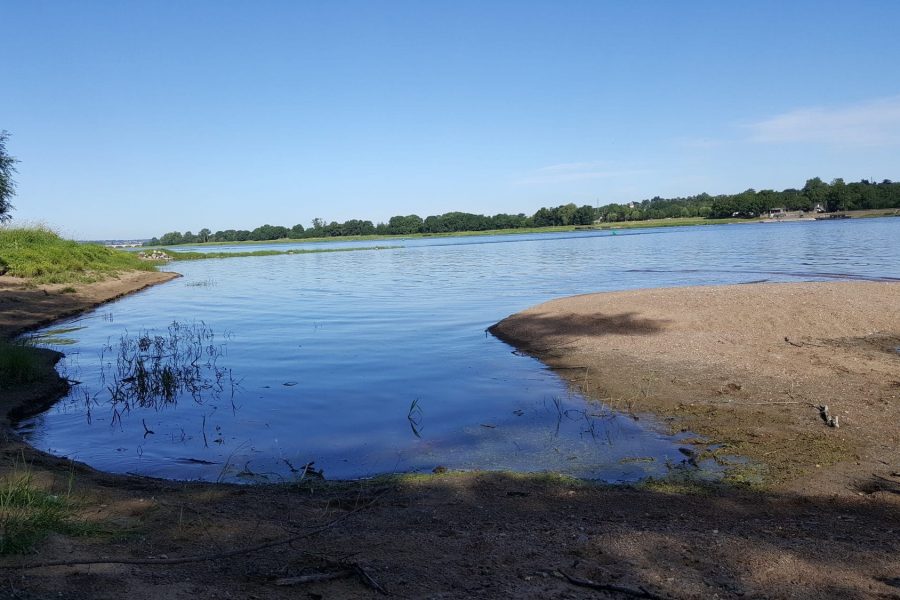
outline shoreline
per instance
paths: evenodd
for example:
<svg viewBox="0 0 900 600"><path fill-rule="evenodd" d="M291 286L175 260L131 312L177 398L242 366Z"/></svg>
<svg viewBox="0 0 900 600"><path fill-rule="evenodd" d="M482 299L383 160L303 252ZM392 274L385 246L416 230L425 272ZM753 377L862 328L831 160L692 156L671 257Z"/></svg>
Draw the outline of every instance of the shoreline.
<svg viewBox="0 0 900 600"><path fill-rule="evenodd" d="M158 271L133 271L121 273L115 277L92 283L60 284L32 284L26 279L0 275L0 338L11 339L27 332L82 313L122 297L180 277L179 273Z"/></svg>
<svg viewBox="0 0 900 600"><path fill-rule="evenodd" d="M512 315L487 328L498 339L543 362L587 398L605 403L620 412L653 414L674 433L690 431L698 448L715 444L760 462L744 468L739 483L777 485L805 478L812 469L860 456L861 441L845 434L858 416L848 416L856 407L837 391L842 386L828 377L835 372L858 387L880 390L889 399L900 399L900 375L891 380L893 361L900 358L900 282L788 283L648 289L588 294L552 300ZM0 336L8 340L123 297L182 276L176 273L135 271L104 281L80 285L81 290L61 294L62 284L31 286L13 277L0 282L0 306L9 306L0 317ZM53 350L35 347L44 375L38 383L2 390L0 423L8 430L11 416L18 420L45 411L68 392L68 382L54 371L63 354ZM748 442L754 420L776 421L796 436L799 422L817 424L815 408L825 402L846 425L808 447L787 445L775 452L771 434L758 444ZM808 309L810 298L815 299L815 311L833 315L849 310L856 316L832 323L814 316L801 319L789 311L742 319L722 318L726 311L797 302ZM754 394L765 394L766 402L753 402L749 406L778 407L778 411L755 409L752 417L737 415ZM766 465L783 453L789 454L788 464ZM855 362L855 379L842 363ZM899 411L889 422L900 421ZM822 337L826 330L837 338ZM809 444L807 432L799 434ZM900 448L900 437L891 438Z"/></svg>
<svg viewBox="0 0 900 600"><path fill-rule="evenodd" d="M687 227L738 224L754 224L770 222L792 222L815 221L815 218L769 220L765 217L751 218L738 218L708 219L700 217L674 217L662 219L652 219L641 221L602 222L591 225L568 225L457 232L423 233L389 235L381 234L302 238L283 238L268 240L223 241L147 246L142 246L138 248L161 249L174 247L203 249L221 246L268 245L295 244L300 243L325 244L333 242L382 241L397 241L416 239L491 236L582 232L671 227ZM869 209L854 211L841 211L832 214L845 214L852 219L862 219L900 216L900 209Z"/></svg>
<svg viewBox="0 0 900 600"><path fill-rule="evenodd" d="M100 472L82 464L40 452L4 429L0 438L0 480L26 475L47 491L76 499L77 517L96 531L85 535L57 532L36 543L36 556L0 556L0 572L6 571L13 596L149 600L160 597L187 600L228 597L293 598L308 592L312 597L372 598L372 580L397 598L583 597L588 581L657 597L824 597L841 591L854 597L885 597L896 593L894 579L900 567L900 484L894 489L871 478L868 488L841 478L832 488L779 486L768 489L738 485L697 485L677 477L640 486L610 486L546 474L474 471L386 476L364 481L242 485L175 481ZM656 312L660 302L640 303L643 296L674 294L670 307L685 308L685 293L708 310L712 293L820 284L759 284L752 286L650 290L563 298L516 314L495 327L545 311L546 318L530 321L542 327L515 338L553 367L585 358L584 331L599 333L586 339L616 341L614 353L624 354L629 339L648 340L679 329ZM645 363L629 359L609 362L603 371L568 371L569 381L594 397L618 393L636 402L680 381L643 381ZM817 339L802 333L804 324L795 322L781 351L820 352ZM723 384L715 397L730 403L760 393L744 380L738 390ZM862 421L838 407L845 424L824 434L854 432ZM600 317L590 301L614 297L622 311L611 313L606 302ZM675 350L697 356L697 346L655 348L649 360ZM624 368L621 391L606 387L609 373ZM892 286L892 294L900 284L848 282L823 286ZM801 427L822 427L817 416L802 412ZM73 314L32 320L32 328ZM841 331L855 332L853 323L840 323ZM834 350L852 352L857 347L845 343ZM587 303L581 313L566 302ZM878 349L864 343L864 355ZM692 419L703 415L685 407ZM44 292L26 297L41 301ZM84 310L97 306L84 299Z"/></svg>
<svg viewBox="0 0 900 600"><path fill-rule="evenodd" d="M544 362L587 397L631 413L650 412L663 420L673 432L689 431L722 448L721 454L738 454L754 461L732 474L737 481L766 486L810 486L845 493L835 479L847 484L866 469L888 476L881 462L900 464L900 439L894 427L900 419L900 330L900 282L789 283L649 289L584 295L553 300L507 317L488 330L498 338ZM819 415L819 405L829 405L843 427L828 428Z"/></svg>
<svg viewBox="0 0 900 600"><path fill-rule="evenodd" d="M178 273L153 271L131 271L98 282L77 284L74 292L69 284L48 284L34 285L23 279L5 276L0 278L0 339L12 340L29 332L78 315L120 298L181 277ZM55 366L64 354L47 348L31 348L37 358L37 366L40 372L37 382L12 386L7 389L0 389L0 424L7 439L18 439L18 435L10 429L11 421L35 415L51 407L69 391L69 383L56 372Z"/></svg>

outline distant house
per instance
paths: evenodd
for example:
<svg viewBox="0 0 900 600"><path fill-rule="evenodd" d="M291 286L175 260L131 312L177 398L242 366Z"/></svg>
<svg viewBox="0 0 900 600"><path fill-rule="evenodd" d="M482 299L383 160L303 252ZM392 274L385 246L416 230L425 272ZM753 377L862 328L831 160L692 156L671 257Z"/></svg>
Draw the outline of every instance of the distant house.
<svg viewBox="0 0 900 600"><path fill-rule="evenodd" d="M783 207L774 208L770 209L769 214L769 218L780 218L784 217L786 213L786 209Z"/></svg>
<svg viewBox="0 0 900 600"><path fill-rule="evenodd" d="M817 203L814 208L814 212L819 213L823 213L827 211L825 209L821 204Z"/></svg>

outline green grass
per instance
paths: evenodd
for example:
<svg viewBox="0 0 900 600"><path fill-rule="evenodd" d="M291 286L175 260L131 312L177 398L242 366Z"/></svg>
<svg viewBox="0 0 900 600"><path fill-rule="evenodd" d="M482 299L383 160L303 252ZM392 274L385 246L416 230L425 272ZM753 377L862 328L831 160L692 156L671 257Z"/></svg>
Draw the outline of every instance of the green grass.
<svg viewBox="0 0 900 600"><path fill-rule="evenodd" d="M10 275L27 278L36 283L67 283L99 281L122 271L137 270L155 270L155 265L138 259L134 254L105 247L98 244L86 244L64 239L51 230L43 227L11 228L2 227L0 231L0 262L4 263Z"/></svg>
<svg viewBox="0 0 900 600"><path fill-rule="evenodd" d="M30 472L15 472L0 479L0 554L19 554L31 551L36 544L52 532L74 535L83 535L93 532L93 527L75 518L76 506L71 497L71 489L55 494L36 484Z"/></svg>
<svg viewBox="0 0 900 600"><path fill-rule="evenodd" d="M0 340L0 390L9 385L14 385L33 382L39 378L41 371L38 358L30 348L22 344Z"/></svg>

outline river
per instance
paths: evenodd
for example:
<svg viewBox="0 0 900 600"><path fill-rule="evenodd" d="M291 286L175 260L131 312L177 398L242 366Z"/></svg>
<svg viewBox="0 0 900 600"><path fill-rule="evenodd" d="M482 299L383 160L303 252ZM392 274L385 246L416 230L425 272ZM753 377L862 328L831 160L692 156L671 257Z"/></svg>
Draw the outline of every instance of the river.
<svg viewBox="0 0 900 600"><path fill-rule="evenodd" d="M185 276L38 332L34 341L67 353L59 368L79 384L51 410L18 424L18 431L37 448L109 471L178 479L249 482L285 481L320 473L329 479L361 478L384 473L430 471L436 468L553 471L590 479L628 483L684 465L679 436L669 436L655 419L617 413L572 391L554 372L487 334L484 329L506 316L542 301L574 294L653 287L797 281L900 278L900 218L854 220L443 238L400 239L377 243L385 249L179 262L169 267ZM193 353L185 381L161 394L139 389L133 368L136 354L151 355L158 337L160 363ZM300 243L234 247L240 250L327 247ZM372 242L337 242L335 246L374 246Z"/></svg>

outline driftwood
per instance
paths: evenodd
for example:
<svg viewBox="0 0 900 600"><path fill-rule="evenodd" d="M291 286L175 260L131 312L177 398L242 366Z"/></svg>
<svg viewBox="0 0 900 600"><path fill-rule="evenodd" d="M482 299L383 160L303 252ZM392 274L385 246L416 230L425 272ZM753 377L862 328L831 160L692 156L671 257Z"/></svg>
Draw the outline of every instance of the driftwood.
<svg viewBox="0 0 900 600"><path fill-rule="evenodd" d="M383 595L389 595L387 591L371 577L365 569L358 564L344 561L326 561L333 570L292 577L279 578L273 583L277 586L290 586L321 582L350 577L357 577L362 584Z"/></svg>
<svg viewBox="0 0 900 600"><path fill-rule="evenodd" d="M643 588L633 588L612 584L606 584L593 581L572 576L557 568L557 572L561 574L570 584L578 586L597 590L617 593L638 598L644 598L656 600L663 600L663 597L652 593Z"/></svg>
<svg viewBox="0 0 900 600"><path fill-rule="evenodd" d="M27 563L16 565L0 565L0 569L17 569L28 570L42 568L62 566L83 566L101 564L115 564L157 566L209 561L215 561L240 555L252 553L278 546L286 545L318 534L328 530L344 520L366 509L377 501L380 497L376 497L366 504L344 514L318 527L282 539L222 552L172 558L154 557L127 559L106 558L77 560L55 560ZM364 576L369 579L368 575Z"/></svg>
<svg viewBox="0 0 900 600"><path fill-rule="evenodd" d="M354 575L353 571L349 570L338 571L319 573L314 573L300 576L280 578L274 581L274 585L279 586L290 586L329 581L349 577Z"/></svg>
<svg viewBox="0 0 900 600"><path fill-rule="evenodd" d="M279 540L224 552L171 558L149 558L122 559L108 558L77 560L55 560L14 565L2 565L0 569L20 569L27 570L50 567L65 566L82 566L102 564L146 565L151 566L170 565L209 561L215 561L240 555L247 554L282 545L288 544L305 538L311 537L328 529L338 521L334 520L325 525L307 532Z"/></svg>
<svg viewBox="0 0 900 600"><path fill-rule="evenodd" d="M787 337L784 337L784 341L793 346L798 347L808 346L821 347L826 347L821 344L817 344L809 342L802 342L798 343L791 340Z"/></svg>

